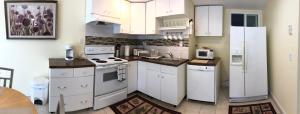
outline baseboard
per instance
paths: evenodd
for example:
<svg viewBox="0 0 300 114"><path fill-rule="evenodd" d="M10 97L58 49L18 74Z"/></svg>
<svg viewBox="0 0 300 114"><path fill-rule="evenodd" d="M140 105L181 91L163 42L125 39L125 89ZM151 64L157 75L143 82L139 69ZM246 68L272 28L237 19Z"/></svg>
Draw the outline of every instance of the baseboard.
<svg viewBox="0 0 300 114"><path fill-rule="evenodd" d="M275 96L272 96L274 95L270 92L271 99L273 100L276 106L280 112L282 114L287 114L283 107L281 106L278 100Z"/></svg>

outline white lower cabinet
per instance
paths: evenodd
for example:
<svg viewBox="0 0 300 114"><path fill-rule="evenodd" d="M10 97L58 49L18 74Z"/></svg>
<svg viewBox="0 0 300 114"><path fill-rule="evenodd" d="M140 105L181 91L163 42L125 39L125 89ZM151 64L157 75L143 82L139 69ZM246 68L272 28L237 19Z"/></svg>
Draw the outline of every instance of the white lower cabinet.
<svg viewBox="0 0 300 114"><path fill-rule="evenodd" d="M143 92L141 93L145 93L147 92L146 87L146 69L147 71L146 66L146 62L138 61L138 91Z"/></svg>
<svg viewBox="0 0 300 114"><path fill-rule="evenodd" d="M138 87L137 89L138 85L138 79L137 74L138 76L138 70L137 72L138 68L138 62L136 61L130 61L128 67L128 92L127 92L128 94L133 92L136 91L137 91Z"/></svg>
<svg viewBox="0 0 300 114"><path fill-rule="evenodd" d="M185 87L186 77L186 64L183 64L177 67L163 65L150 63L146 62L140 62L139 60L138 73L138 85L139 91L162 101L169 103L173 105L177 105L181 102L185 95L186 91Z"/></svg>
<svg viewBox="0 0 300 114"><path fill-rule="evenodd" d="M93 103L93 85L94 71L94 67L85 67L81 68L56 68L50 69L50 73L49 92L49 112L56 112L57 107L60 93L64 96L65 106L65 111L67 112L79 110L87 108L92 107Z"/></svg>
<svg viewBox="0 0 300 114"><path fill-rule="evenodd" d="M161 86L161 81L160 72L154 70L148 69L147 68L146 75L146 84L147 92L146 92L148 95L153 97L157 99L160 99L160 91L161 87L160 84Z"/></svg>

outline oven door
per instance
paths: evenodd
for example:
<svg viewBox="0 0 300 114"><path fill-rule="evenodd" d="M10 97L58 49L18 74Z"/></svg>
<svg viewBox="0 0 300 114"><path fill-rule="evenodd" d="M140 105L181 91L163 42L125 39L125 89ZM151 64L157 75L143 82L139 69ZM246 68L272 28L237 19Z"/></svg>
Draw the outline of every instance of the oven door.
<svg viewBox="0 0 300 114"><path fill-rule="evenodd" d="M121 67L122 69L121 68L120 70L120 65L111 65L113 66L103 67L97 67L95 73L96 73L95 76L95 96L98 96L116 91L123 89L127 87L127 81L126 76L127 78L127 73L124 73L127 71L127 67ZM120 72L121 70L121 74Z"/></svg>

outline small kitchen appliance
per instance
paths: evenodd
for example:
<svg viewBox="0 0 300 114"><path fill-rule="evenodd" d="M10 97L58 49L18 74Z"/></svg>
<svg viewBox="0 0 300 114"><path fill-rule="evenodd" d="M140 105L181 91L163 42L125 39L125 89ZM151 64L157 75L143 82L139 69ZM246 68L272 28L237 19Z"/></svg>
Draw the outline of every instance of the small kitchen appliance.
<svg viewBox="0 0 300 114"><path fill-rule="evenodd" d="M127 57L130 56L130 46L129 45L125 45L125 51L124 55Z"/></svg>
<svg viewBox="0 0 300 114"><path fill-rule="evenodd" d="M114 57L115 51L115 46L101 45L93 46L95 45L86 45L85 49L85 53L87 58L88 59L95 64L96 68L95 67L94 89L94 102L93 109L95 110L100 109L113 104L127 98L127 88L128 84L127 79L127 69L128 61L120 58Z"/></svg>
<svg viewBox="0 0 300 114"><path fill-rule="evenodd" d="M207 59L211 60L214 59L214 53L212 49L205 47L201 48L196 50L196 58L201 59Z"/></svg>
<svg viewBox="0 0 300 114"><path fill-rule="evenodd" d="M66 46L65 47L65 60L70 61L74 60L74 52L72 46L68 45Z"/></svg>

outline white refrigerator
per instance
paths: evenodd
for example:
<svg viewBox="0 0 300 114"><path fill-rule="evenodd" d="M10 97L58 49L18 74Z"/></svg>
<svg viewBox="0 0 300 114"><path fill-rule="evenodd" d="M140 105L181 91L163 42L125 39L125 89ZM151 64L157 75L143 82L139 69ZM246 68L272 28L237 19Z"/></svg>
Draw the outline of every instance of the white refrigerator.
<svg viewBox="0 0 300 114"><path fill-rule="evenodd" d="M267 67L267 58L266 27L231 27L230 32L230 71L229 88L229 92L230 102L239 102L259 100L268 98L268 90Z"/></svg>

